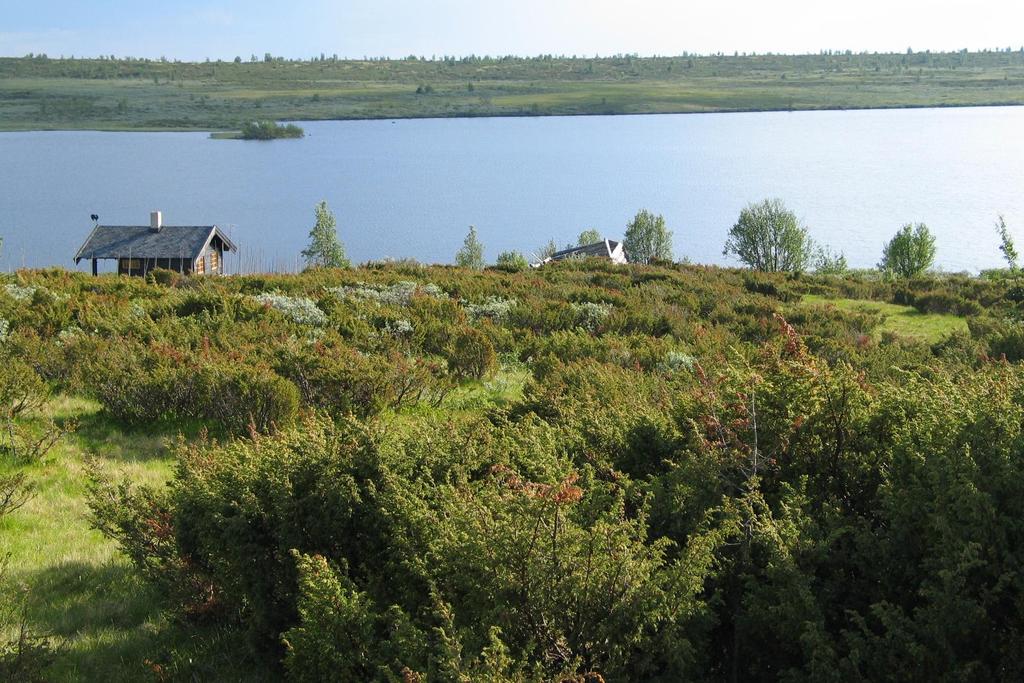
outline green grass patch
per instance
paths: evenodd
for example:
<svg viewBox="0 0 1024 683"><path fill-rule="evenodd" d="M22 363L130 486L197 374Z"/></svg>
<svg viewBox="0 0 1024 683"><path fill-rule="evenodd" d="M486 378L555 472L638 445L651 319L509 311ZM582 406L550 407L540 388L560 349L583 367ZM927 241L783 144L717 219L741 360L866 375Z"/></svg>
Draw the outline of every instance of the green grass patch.
<svg viewBox="0 0 1024 683"><path fill-rule="evenodd" d="M876 338L887 332L904 337L914 338L929 342L935 342L955 332L966 332L968 328L966 319L961 317L949 314L924 314L911 307L876 301L824 297L819 295L805 295L802 301L806 305L833 306L841 310L874 313L883 316L883 322L874 331Z"/></svg>

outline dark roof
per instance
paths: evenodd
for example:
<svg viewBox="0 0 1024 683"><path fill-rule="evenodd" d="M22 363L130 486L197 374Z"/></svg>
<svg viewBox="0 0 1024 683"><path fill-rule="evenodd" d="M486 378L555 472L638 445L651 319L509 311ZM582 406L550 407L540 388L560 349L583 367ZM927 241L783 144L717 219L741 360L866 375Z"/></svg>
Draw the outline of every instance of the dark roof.
<svg viewBox="0 0 1024 683"><path fill-rule="evenodd" d="M158 231L154 231L148 226L96 226L75 256L76 263L82 259L143 258L197 258L209 242L215 237L221 239L226 250L233 251L237 247L215 226L164 226Z"/></svg>
<svg viewBox="0 0 1024 683"><path fill-rule="evenodd" d="M560 260L568 258L592 256L607 257L611 257L612 252L617 248L619 242L612 240L604 240L591 244L573 247L556 252L549 257L553 260Z"/></svg>

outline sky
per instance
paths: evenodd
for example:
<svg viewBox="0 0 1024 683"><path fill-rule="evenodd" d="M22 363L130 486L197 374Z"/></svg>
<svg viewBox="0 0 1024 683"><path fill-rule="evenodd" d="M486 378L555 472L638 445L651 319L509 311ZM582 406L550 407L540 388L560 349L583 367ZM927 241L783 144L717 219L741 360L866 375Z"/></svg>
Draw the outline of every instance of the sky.
<svg viewBox="0 0 1024 683"><path fill-rule="evenodd" d="M571 55L657 54L758 52L803 53L824 50L882 51L1020 48L1024 42L1024 2L1017 0L707 0L518 0L503 3L491 0L161 0L0 0L0 57L44 53L52 57L109 55L190 60L248 58L251 54L306 58L323 54L354 58L371 57L564 54Z"/></svg>

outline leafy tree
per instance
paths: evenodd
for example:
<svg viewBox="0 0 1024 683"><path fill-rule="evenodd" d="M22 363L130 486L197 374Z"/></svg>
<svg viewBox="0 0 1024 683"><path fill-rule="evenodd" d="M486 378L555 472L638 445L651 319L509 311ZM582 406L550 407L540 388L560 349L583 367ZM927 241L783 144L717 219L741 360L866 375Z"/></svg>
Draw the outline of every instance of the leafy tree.
<svg viewBox="0 0 1024 683"><path fill-rule="evenodd" d="M936 250L934 237L924 223L919 223L915 225L908 223L903 226L885 246L879 268L884 271L901 278L909 278L922 274L933 265Z"/></svg>
<svg viewBox="0 0 1024 683"><path fill-rule="evenodd" d="M520 272L526 270L529 266L527 259L521 253L514 251L507 251L500 254L496 261L496 267L509 272Z"/></svg>
<svg viewBox="0 0 1024 683"><path fill-rule="evenodd" d="M630 262L648 264L658 260L671 261L673 257L672 236L672 231L667 228L663 216L654 214L644 209L637 213L633 219L627 226L624 239L624 248L627 258Z"/></svg>
<svg viewBox="0 0 1024 683"><path fill-rule="evenodd" d="M822 247L818 251L814 267L815 272L821 274L841 275L847 272L848 268L848 264L844 254L841 252L834 252L827 247Z"/></svg>
<svg viewBox="0 0 1024 683"><path fill-rule="evenodd" d="M461 267L468 268L475 270L482 270L485 264L483 253L484 245L479 241L475 226L471 225L462 248L456 253L456 264Z"/></svg>
<svg viewBox="0 0 1024 683"><path fill-rule="evenodd" d="M583 231L580 234L577 241L577 246L584 246L602 241L603 239L601 233L597 230L592 228Z"/></svg>
<svg viewBox="0 0 1024 683"><path fill-rule="evenodd" d="M768 199L756 204L750 204L742 209L737 223L731 228L722 255L732 255L753 269L770 272L802 272L810 265L814 252L814 245L805 227L800 225L795 214L786 208L781 199Z"/></svg>
<svg viewBox="0 0 1024 683"><path fill-rule="evenodd" d="M554 239L552 238L544 245L536 250L533 254L534 259L538 262L541 262L550 257L554 254L559 251L559 249Z"/></svg>
<svg viewBox="0 0 1024 683"><path fill-rule="evenodd" d="M1002 252L1010 270L1015 272L1018 268L1018 255L1011 235L1010 235L1003 216L999 215L995 226L1000 237L1000 251ZM0 246L2 246L2 240L0 240Z"/></svg>
<svg viewBox="0 0 1024 683"><path fill-rule="evenodd" d="M315 224L309 233L310 243L307 249L301 252L309 267L318 268L349 268L350 264L343 245L337 236L336 220L329 208L326 201L322 201L315 207Z"/></svg>

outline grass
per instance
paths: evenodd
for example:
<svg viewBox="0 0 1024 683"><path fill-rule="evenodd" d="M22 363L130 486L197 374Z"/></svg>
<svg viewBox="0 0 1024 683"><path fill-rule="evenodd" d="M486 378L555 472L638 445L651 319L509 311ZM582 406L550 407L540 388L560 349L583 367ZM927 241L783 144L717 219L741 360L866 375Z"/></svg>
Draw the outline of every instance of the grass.
<svg viewBox="0 0 1024 683"><path fill-rule="evenodd" d="M961 317L949 314L926 314L918 311L912 307L883 302L851 299L829 298L818 295L806 295L803 299L804 304L824 306L833 306L842 310L872 313L883 316L883 322L874 331L875 336L880 338L884 333L891 333L904 337L914 338L928 342L936 342L952 333L968 330L966 319Z"/></svg>
<svg viewBox="0 0 1024 683"><path fill-rule="evenodd" d="M121 59L0 58L0 130L88 129L107 130L234 130L251 119L294 120L667 113L1024 104L1024 52L859 54L574 58L480 58L421 60L341 60L191 63Z"/></svg>

